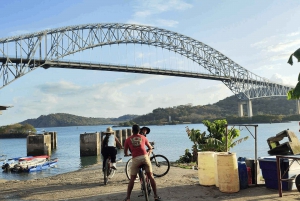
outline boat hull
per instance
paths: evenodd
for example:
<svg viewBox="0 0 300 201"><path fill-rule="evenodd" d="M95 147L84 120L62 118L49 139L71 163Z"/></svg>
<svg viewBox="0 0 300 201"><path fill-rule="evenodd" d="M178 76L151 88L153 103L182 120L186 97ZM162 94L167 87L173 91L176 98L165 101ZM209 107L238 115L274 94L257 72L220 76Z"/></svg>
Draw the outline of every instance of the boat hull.
<svg viewBox="0 0 300 201"><path fill-rule="evenodd" d="M2 166L3 171L8 171L20 173L18 172L33 172L40 171L54 167L57 165L58 160L57 158L53 159L50 159L49 156L43 156L45 155L41 156L37 156L19 157L10 159L4 164Z"/></svg>

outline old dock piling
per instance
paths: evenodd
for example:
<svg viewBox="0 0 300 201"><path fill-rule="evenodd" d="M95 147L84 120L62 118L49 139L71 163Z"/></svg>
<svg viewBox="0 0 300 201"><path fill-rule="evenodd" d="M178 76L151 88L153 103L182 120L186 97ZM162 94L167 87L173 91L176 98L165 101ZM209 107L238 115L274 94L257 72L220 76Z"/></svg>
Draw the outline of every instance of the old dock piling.
<svg viewBox="0 0 300 201"><path fill-rule="evenodd" d="M80 134L80 156L95 156L100 155L101 148L104 135L105 135L105 132L104 131L100 131L102 132L88 133ZM132 135L132 130L130 129L124 129L122 130L114 130L114 133L119 140L122 145L123 147L126 139L127 138Z"/></svg>
<svg viewBox="0 0 300 201"><path fill-rule="evenodd" d="M130 137L132 134L132 129L127 129L127 137Z"/></svg>
<svg viewBox="0 0 300 201"><path fill-rule="evenodd" d="M28 156L47 155L51 156L51 135L48 135L40 134L38 135L28 135L27 138L27 154Z"/></svg>
<svg viewBox="0 0 300 201"><path fill-rule="evenodd" d="M46 134L51 136L51 149L53 150L57 148L57 133L55 131L51 131L49 132L45 132L45 136Z"/></svg>
<svg viewBox="0 0 300 201"><path fill-rule="evenodd" d="M123 129L122 132L122 143L121 141L122 145L123 147L125 143L125 141L127 138L127 129Z"/></svg>
<svg viewBox="0 0 300 201"><path fill-rule="evenodd" d="M100 149L101 151L100 142L100 136L99 132L95 132L97 133L88 133L80 134L80 156L95 156L100 155Z"/></svg>
<svg viewBox="0 0 300 201"><path fill-rule="evenodd" d="M122 131L121 130L117 130L115 131L116 135L116 136L119 140L122 145L123 146L124 146L123 142L122 138L123 140L122 135Z"/></svg>

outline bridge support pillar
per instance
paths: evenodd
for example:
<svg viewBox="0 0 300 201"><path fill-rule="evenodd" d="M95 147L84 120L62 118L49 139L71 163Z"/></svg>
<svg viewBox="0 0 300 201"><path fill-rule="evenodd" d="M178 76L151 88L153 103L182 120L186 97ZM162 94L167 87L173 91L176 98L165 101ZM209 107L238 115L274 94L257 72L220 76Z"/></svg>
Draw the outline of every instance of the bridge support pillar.
<svg viewBox="0 0 300 201"><path fill-rule="evenodd" d="M238 115L239 117L243 117L244 113L243 115L243 104L244 104L246 103L241 101L239 102L238 103Z"/></svg>
<svg viewBox="0 0 300 201"><path fill-rule="evenodd" d="M300 99L296 100L296 113L297 115L300 114L300 100L298 100Z"/></svg>
<svg viewBox="0 0 300 201"><path fill-rule="evenodd" d="M250 99L249 99L247 103L247 109L248 117L251 118L253 116L252 111L252 103Z"/></svg>
<svg viewBox="0 0 300 201"><path fill-rule="evenodd" d="M247 115L250 119L253 115L252 110L252 103L250 99L246 102L244 101L242 101L238 102L238 115L239 117L243 117L244 116L243 109L243 105L246 104L247 104Z"/></svg>

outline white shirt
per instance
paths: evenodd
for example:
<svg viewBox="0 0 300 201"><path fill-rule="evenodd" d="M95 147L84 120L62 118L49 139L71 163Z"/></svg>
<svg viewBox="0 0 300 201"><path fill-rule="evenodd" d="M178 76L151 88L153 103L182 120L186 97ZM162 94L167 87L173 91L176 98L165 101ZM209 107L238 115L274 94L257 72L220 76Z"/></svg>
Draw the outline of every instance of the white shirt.
<svg viewBox="0 0 300 201"><path fill-rule="evenodd" d="M116 146L115 143L115 135L113 134L111 134L108 139L108 143L107 146L111 147L115 147ZM103 139L104 141L105 136L104 134Z"/></svg>

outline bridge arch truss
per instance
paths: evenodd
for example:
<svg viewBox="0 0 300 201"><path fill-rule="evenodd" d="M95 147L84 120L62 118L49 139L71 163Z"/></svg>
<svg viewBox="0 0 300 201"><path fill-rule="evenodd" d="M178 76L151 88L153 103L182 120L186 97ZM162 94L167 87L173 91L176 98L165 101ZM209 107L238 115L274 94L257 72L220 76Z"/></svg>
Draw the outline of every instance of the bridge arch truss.
<svg viewBox="0 0 300 201"><path fill-rule="evenodd" d="M260 97L279 96L285 96L291 87L271 82L265 78L259 76L242 67L218 51L203 43L187 36L174 32L156 27L131 24L108 23L90 24L57 28L29 34L0 39L0 82L2 82L0 89L29 72L39 67L47 67L47 62L58 61L69 55L82 51L101 46L128 43L149 45L166 49L182 55L197 63L208 71L211 76L219 77L222 82L241 100L247 100Z"/></svg>

